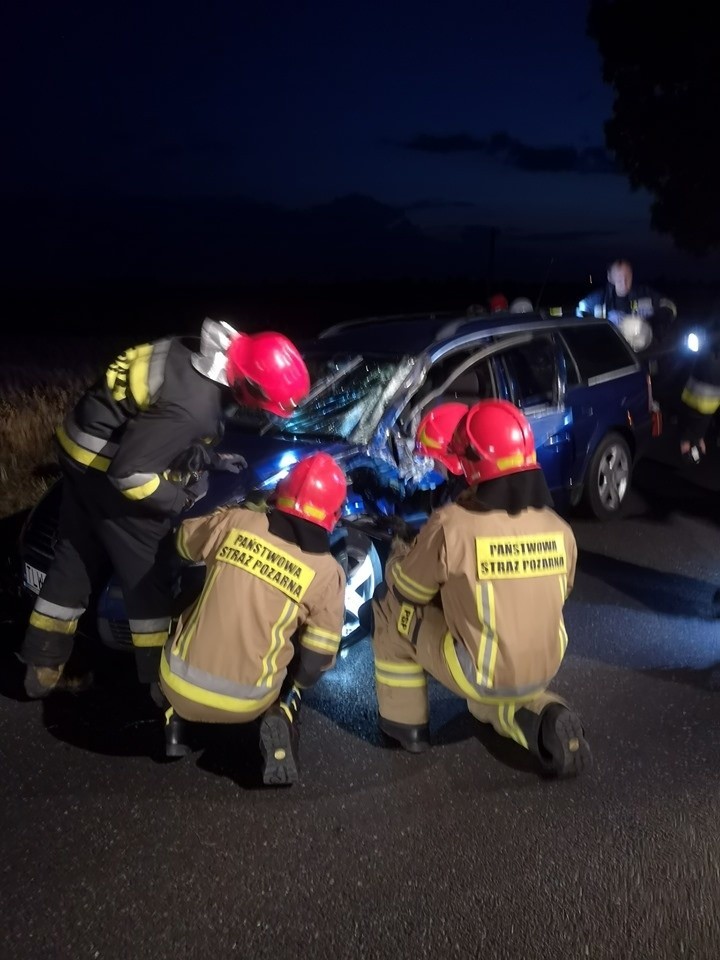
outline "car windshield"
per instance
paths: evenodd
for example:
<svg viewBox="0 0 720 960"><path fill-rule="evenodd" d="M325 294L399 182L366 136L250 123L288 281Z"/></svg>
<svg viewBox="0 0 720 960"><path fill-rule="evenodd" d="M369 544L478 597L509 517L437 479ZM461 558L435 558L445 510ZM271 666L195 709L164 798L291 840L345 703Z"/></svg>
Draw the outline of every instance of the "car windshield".
<svg viewBox="0 0 720 960"><path fill-rule="evenodd" d="M373 356L369 354L339 353L334 354L307 352L304 356L311 378L310 394L289 419L285 419L240 407L234 419L243 426L251 426L264 434L293 437L309 437L321 439L348 440L359 443L368 443L390 399L398 388L417 359L410 356Z"/></svg>

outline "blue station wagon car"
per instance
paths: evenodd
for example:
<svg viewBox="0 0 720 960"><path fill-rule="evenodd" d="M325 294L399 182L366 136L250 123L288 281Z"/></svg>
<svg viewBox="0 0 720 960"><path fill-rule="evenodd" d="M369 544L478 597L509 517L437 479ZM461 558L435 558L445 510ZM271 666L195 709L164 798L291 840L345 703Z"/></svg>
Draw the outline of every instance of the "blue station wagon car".
<svg viewBox="0 0 720 960"><path fill-rule="evenodd" d="M620 516L630 487L633 465L656 431L657 415L648 372L613 325L605 320L504 313L470 318L453 314L378 318L340 324L301 346L313 380L310 395L287 421L239 407L229 414L220 450L243 453L249 468L241 474L213 473L208 494L187 515L205 513L222 504L261 501L295 462L320 449L333 455L346 472L350 489L343 519L333 536L333 549L347 573L345 648L365 636L363 609L381 578L390 535L387 517L398 516L418 529L446 493L446 478L431 461L415 454L414 433L421 416L434 405L452 400L470 404L491 396L507 399L523 410L532 425L539 459L558 509L565 512L583 504L601 521ZM37 593L52 556L60 492L59 480L29 516L20 543L23 588L28 596ZM99 599L96 612L99 634L109 646L130 647L130 636L118 584L112 579ZM178 607L199 591L205 569L183 567L178 574Z"/></svg>

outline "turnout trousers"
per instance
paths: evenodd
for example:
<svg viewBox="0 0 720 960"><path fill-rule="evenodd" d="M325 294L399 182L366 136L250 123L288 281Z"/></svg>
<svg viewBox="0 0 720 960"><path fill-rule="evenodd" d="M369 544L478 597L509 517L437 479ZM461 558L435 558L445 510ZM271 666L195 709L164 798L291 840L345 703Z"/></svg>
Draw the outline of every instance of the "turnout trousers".
<svg viewBox="0 0 720 960"><path fill-rule="evenodd" d="M119 581L129 622L139 680L144 683L157 682L161 650L169 634L171 619L172 583L175 566L171 519L149 513L114 489L103 473L89 468L85 473L68 468L64 471L59 523L59 536L53 560L33 609L20 651L23 662L39 667L57 667L66 663L72 652L79 619L113 573Z"/></svg>
<svg viewBox="0 0 720 960"><path fill-rule="evenodd" d="M507 699L492 698L470 681L463 671L457 651L440 606L433 604L414 608L414 616L406 637L398 629L403 605L389 589L382 599L373 601L374 629L372 642L375 664L376 693L380 715L387 720L401 724L422 725L429 722L428 675L432 676L447 689L467 701L469 711L481 722L491 724L500 735L514 740L535 755L539 754L540 721L543 710L551 703L567 705L563 699L547 690L540 688L522 697Z"/></svg>

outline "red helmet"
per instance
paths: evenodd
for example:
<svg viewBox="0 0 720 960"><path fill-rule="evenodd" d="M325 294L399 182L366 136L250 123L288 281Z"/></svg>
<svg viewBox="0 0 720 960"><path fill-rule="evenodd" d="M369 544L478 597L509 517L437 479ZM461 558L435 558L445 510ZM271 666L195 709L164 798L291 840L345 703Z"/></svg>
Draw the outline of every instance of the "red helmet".
<svg viewBox="0 0 720 960"><path fill-rule="evenodd" d="M340 517L347 492L346 478L343 472L331 456L325 453L315 453L297 463L290 471L287 476L278 483L272 500L278 511L313 522L328 531L332 530Z"/></svg>
<svg viewBox="0 0 720 960"><path fill-rule="evenodd" d="M229 346L226 356L226 372L228 382L239 402L287 418L307 395L310 388L310 377L304 361L294 344L284 335L273 332L262 332L254 335L239 335Z"/></svg>
<svg viewBox="0 0 720 960"><path fill-rule="evenodd" d="M456 475L462 475L462 468L459 458L455 455L449 452L450 443L458 425L469 409L467 405L460 403L447 403L438 406L430 411L422 418L418 427L416 438L416 450L420 455L430 457L440 462L452 473Z"/></svg>
<svg viewBox="0 0 720 960"><path fill-rule="evenodd" d="M494 295L489 298L489 306L490 312L508 311L509 305L508 300L503 294L499 293Z"/></svg>
<svg viewBox="0 0 720 960"><path fill-rule="evenodd" d="M527 419L519 409L508 401L492 399L479 402L470 409L467 415L460 423L449 451L458 455L464 475L470 485L521 472L538 469L533 433Z"/></svg>

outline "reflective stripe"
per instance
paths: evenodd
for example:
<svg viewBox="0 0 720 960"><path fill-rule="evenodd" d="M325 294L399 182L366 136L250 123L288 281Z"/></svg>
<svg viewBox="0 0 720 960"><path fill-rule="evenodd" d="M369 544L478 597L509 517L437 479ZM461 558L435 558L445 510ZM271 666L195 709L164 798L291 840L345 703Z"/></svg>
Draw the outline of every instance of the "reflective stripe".
<svg viewBox="0 0 720 960"><path fill-rule="evenodd" d="M131 631L135 633L153 633L164 629L168 630L170 626L171 620L170 616L150 619L130 619L129 624Z"/></svg>
<svg viewBox="0 0 720 960"><path fill-rule="evenodd" d="M453 680L466 698L482 703L491 704L498 704L504 702L522 703L532 700L545 691L551 678L540 684L525 687L507 688L488 690L480 688L469 679L469 675L474 677L476 670L471 658L462 644L456 642L448 630L442 642L442 650L444 660Z"/></svg>
<svg viewBox="0 0 720 960"><path fill-rule="evenodd" d="M568 638L561 611L559 631L560 655L563 658L568 644ZM567 576L559 576L559 583L561 594L561 600L563 605L567 597Z"/></svg>
<svg viewBox="0 0 720 960"><path fill-rule="evenodd" d="M189 561L193 560L189 553L188 549L186 545L185 536L184 524L181 524L176 535L176 548L181 557Z"/></svg>
<svg viewBox="0 0 720 960"><path fill-rule="evenodd" d="M163 647L168 638L168 630L152 634L139 634L131 633L131 637L133 646L140 648Z"/></svg>
<svg viewBox="0 0 720 960"><path fill-rule="evenodd" d="M165 339L155 343L150 361L147 380L150 405L156 400L164 382L166 361L172 343L172 339Z"/></svg>
<svg viewBox="0 0 720 960"><path fill-rule="evenodd" d="M77 619L69 620L63 620L43 615L33 610L29 619L29 624L34 627L45 632L58 633L66 635L71 635L76 632L78 621Z"/></svg>
<svg viewBox="0 0 720 960"><path fill-rule="evenodd" d="M277 658L286 641L284 631L295 618L297 613L297 604L288 599L285 603L279 617L274 624L271 631L271 640L269 648L262 661L262 672L256 685L268 687L272 686L277 662Z"/></svg>
<svg viewBox="0 0 720 960"><path fill-rule="evenodd" d="M277 687L266 692L263 688L241 684L222 678L217 677L191 666L170 651L166 648L161 658L160 673L167 687L190 701L223 711L240 714L244 712L256 712L270 705L277 698Z"/></svg>
<svg viewBox="0 0 720 960"><path fill-rule="evenodd" d="M415 673L424 674L424 669L421 664L410 661L403 662L382 660L377 658L375 660L375 666L385 672L394 673Z"/></svg>
<svg viewBox="0 0 720 960"><path fill-rule="evenodd" d="M60 605L38 597L34 604L34 609L37 613L46 615L55 619L64 621L73 620L77 620L85 611L84 607L71 608Z"/></svg>
<svg viewBox="0 0 720 960"><path fill-rule="evenodd" d="M311 626L306 626L301 638L301 645L310 649L318 651L323 653L336 654L340 643L340 635Z"/></svg>
<svg viewBox="0 0 720 960"><path fill-rule="evenodd" d="M423 688L427 686L427 679L422 665L412 661L389 661L375 658L375 681L389 687L404 688Z"/></svg>
<svg viewBox="0 0 720 960"><path fill-rule="evenodd" d="M170 617L141 620L130 619L129 624L133 646L143 648L162 646L167 642L171 622Z"/></svg>
<svg viewBox="0 0 720 960"><path fill-rule="evenodd" d="M427 686L427 681L422 667L416 668L420 665L412 664L392 664L392 670L385 670L379 665L379 661L375 662L375 678L377 683L396 688L423 688Z"/></svg>
<svg viewBox="0 0 720 960"><path fill-rule="evenodd" d="M528 750L528 743L524 733L515 720L516 704L512 701L499 706L498 717L500 725L505 732L507 736L515 741L521 746Z"/></svg>
<svg viewBox="0 0 720 960"><path fill-rule="evenodd" d="M714 414L720 406L720 388L712 384L708 384L690 377L686 384L681 396L681 401L691 408L704 415Z"/></svg>
<svg viewBox="0 0 720 960"><path fill-rule="evenodd" d="M476 681L480 687L489 688L494 687L494 675L498 646L497 639L494 594L494 585L489 581L484 581L477 584L476 589L476 597L477 611L480 625L481 635L478 651Z"/></svg>
<svg viewBox="0 0 720 960"><path fill-rule="evenodd" d="M107 458L87 450L75 443L70 439L62 426L56 429L56 436L61 446L67 455L80 464L102 471L107 471L111 461Z"/></svg>
<svg viewBox="0 0 720 960"><path fill-rule="evenodd" d="M118 478L110 477L110 481L116 489L120 490L126 497L132 500L140 500L148 497L157 490L160 484L160 476L156 474L147 474L137 473L126 477Z"/></svg>
<svg viewBox="0 0 720 960"><path fill-rule="evenodd" d="M95 454L102 454L110 458L117 452L118 444L92 434L84 432L74 421L71 416L66 417L63 427L67 436L72 442Z"/></svg>
<svg viewBox="0 0 720 960"><path fill-rule="evenodd" d="M205 582L201 595L196 604L181 634L176 637L174 643L174 653L177 653L181 658L185 659L187 655L189 645L196 628L199 617L208 595L218 576L221 568L220 566L216 566Z"/></svg>
<svg viewBox="0 0 720 960"><path fill-rule="evenodd" d="M394 579L399 590L410 599L416 601L420 604L426 604L435 596L438 591L438 587L427 587L420 584L413 580L405 574L401 567L401 563L396 563L392 568L391 572Z"/></svg>

